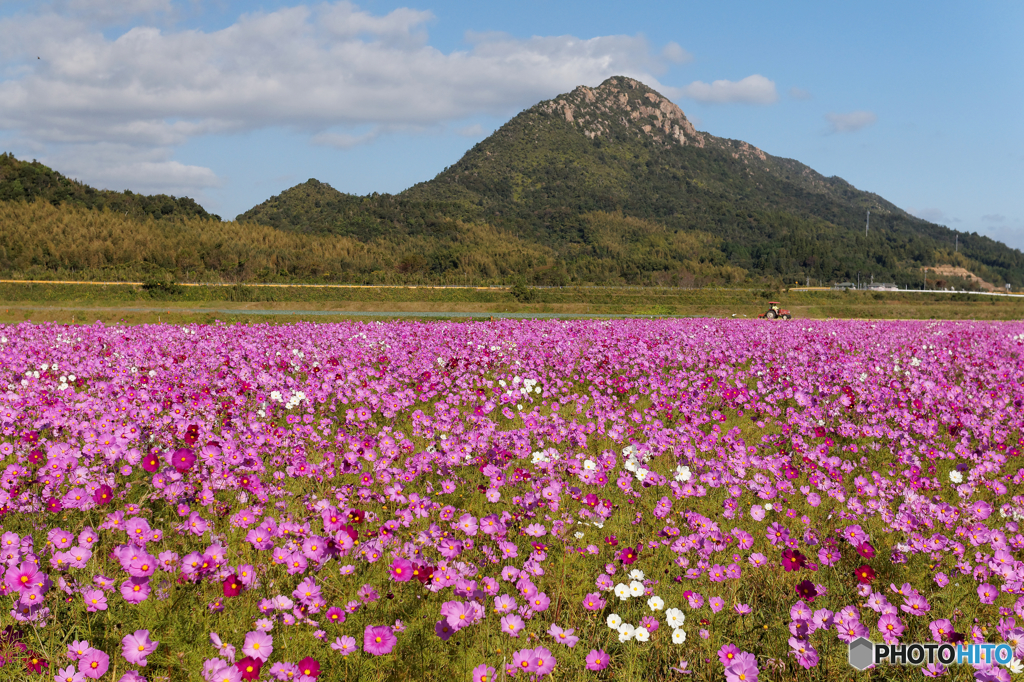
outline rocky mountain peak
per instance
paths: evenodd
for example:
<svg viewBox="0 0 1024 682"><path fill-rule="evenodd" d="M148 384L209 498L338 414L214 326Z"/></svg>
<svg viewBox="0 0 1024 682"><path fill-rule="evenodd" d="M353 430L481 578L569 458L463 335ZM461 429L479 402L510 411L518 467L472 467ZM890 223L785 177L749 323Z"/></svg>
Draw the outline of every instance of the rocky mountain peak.
<svg viewBox="0 0 1024 682"><path fill-rule="evenodd" d="M640 131L657 142L668 145L674 144L704 147L706 136L697 132L679 107L667 98L637 80L620 75L606 80L596 88L579 86L569 93L539 104L537 108L543 113L563 116L566 121L581 129L584 135L591 139L607 135L615 123Z"/></svg>

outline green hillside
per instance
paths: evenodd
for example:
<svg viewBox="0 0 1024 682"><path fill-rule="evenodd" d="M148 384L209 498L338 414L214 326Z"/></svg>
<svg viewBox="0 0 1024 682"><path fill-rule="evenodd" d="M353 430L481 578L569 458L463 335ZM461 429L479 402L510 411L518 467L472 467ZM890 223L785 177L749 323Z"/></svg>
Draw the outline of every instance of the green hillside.
<svg viewBox="0 0 1024 682"><path fill-rule="evenodd" d="M530 274L541 282L553 271L566 281L649 283L691 278L686 259L664 247L679 234L692 234L707 248L696 260L710 266L739 268L756 278L813 279L825 282L865 278L916 286L922 265L959 264L991 283L1024 285L1024 253L977 234L959 233L960 253L953 253L954 231L912 216L877 195L861 191L838 177L825 177L797 161L771 156L744 142L720 138L696 131L676 105L636 80L616 76L595 88L581 87L522 112L440 174L395 196L354 197L314 181L293 188L237 217L290 230L348 235L365 240L443 229L455 219L487 222L508 233L549 248L556 256L557 266ZM619 235L623 251L612 257L592 226L594 215L640 218L656 227L639 233ZM864 236L866 211L871 210L871 230Z"/></svg>
<svg viewBox="0 0 1024 682"><path fill-rule="evenodd" d="M20 161L10 154L4 153L0 155L0 201L23 201L32 202L40 198L54 205L65 204L72 206L96 209L105 209L138 219L150 218L178 220L188 218L204 218L220 220L220 217L209 213L195 201L187 197L178 198L166 195L140 195L127 190L123 192L99 190L65 176L36 161L30 162Z"/></svg>
<svg viewBox="0 0 1024 682"><path fill-rule="evenodd" d="M837 177L825 177L797 161L771 156L748 144L696 131L676 105L636 80L616 76L595 88L581 87L523 111L434 178L396 195L351 196L314 179L288 189L224 224L191 199L97 190L42 165L0 153L0 271L8 276L285 281L333 281L379 283L482 283L681 285L844 281L861 279L917 287L923 266L960 266L990 283L1024 288L1024 254L986 237L954 231L916 218L877 195L859 190ZM978 285L947 276L946 285L971 288ZM871 210L871 231L863 234L866 211ZM954 235L959 234L960 252L953 253Z"/></svg>

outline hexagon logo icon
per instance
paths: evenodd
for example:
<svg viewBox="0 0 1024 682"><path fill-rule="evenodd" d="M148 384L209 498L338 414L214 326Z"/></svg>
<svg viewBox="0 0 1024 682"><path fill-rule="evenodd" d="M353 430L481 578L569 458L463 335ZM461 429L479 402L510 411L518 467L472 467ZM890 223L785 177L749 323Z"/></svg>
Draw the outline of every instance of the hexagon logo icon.
<svg viewBox="0 0 1024 682"><path fill-rule="evenodd" d="M874 664L874 644L864 637L860 637L849 643L848 660L849 664L856 669L862 671Z"/></svg>

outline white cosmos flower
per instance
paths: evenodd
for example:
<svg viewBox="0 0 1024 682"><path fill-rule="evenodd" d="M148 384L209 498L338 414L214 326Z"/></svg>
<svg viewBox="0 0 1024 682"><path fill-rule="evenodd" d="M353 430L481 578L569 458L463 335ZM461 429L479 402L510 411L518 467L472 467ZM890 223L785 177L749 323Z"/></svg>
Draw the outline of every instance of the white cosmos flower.
<svg viewBox="0 0 1024 682"><path fill-rule="evenodd" d="M588 459L584 461L583 466L585 470L595 470L597 465L594 461Z"/></svg>
<svg viewBox="0 0 1024 682"><path fill-rule="evenodd" d="M617 630L622 623L621 617L615 613L611 613L607 618L606 622L609 628Z"/></svg>
<svg viewBox="0 0 1024 682"><path fill-rule="evenodd" d="M644 580L645 576L644 572L639 569L632 569L629 574L630 580L636 580L640 581Z"/></svg>
<svg viewBox="0 0 1024 682"><path fill-rule="evenodd" d="M621 623L617 629L619 641L624 642L628 641L633 638L635 631L634 627L627 623Z"/></svg>
<svg viewBox="0 0 1024 682"><path fill-rule="evenodd" d="M1012 658L1010 662L1007 665L1010 673L1016 675L1024 672L1024 665L1020 660L1016 658Z"/></svg>
<svg viewBox="0 0 1024 682"><path fill-rule="evenodd" d="M692 475L688 467L680 465L676 468L675 479L680 482L685 482L689 480Z"/></svg>
<svg viewBox="0 0 1024 682"><path fill-rule="evenodd" d="M949 477L952 482L958 484L963 481L963 477L961 473L957 470L953 470L949 472Z"/></svg>
<svg viewBox="0 0 1024 682"><path fill-rule="evenodd" d="M686 641L686 632L682 629L674 629L672 636L672 642L676 644L680 644Z"/></svg>
<svg viewBox="0 0 1024 682"><path fill-rule="evenodd" d="M622 600L627 600L630 595L630 588L622 583L620 583L615 586L614 590L614 594Z"/></svg>
<svg viewBox="0 0 1024 682"><path fill-rule="evenodd" d="M665 611L666 621L668 626L674 628L678 628L682 626L685 620L685 614L677 608L670 608Z"/></svg>
<svg viewBox="0 0 1024 682"><path fill-rule="evenodd" d="M663 599L657 596L652 596L647 603L649 607L652 611L658 611L664 609L664 603Z"/></svg>
<svg viewBox="0 0 1024 682"><path fill-rule="evenodd" d="M645 591L644 585L640 582L635 580L630 583L629 588L629 592L631 596L638 597L644 595Z"/></svg>
<svg viewBox="0 0 1024 682"><path fill-rule="evenodd" d="M635 629L634 633L634 637L637 641L644 642L648 641L650 638L650 634L648 630L644 627L640 626Z"/></svg>

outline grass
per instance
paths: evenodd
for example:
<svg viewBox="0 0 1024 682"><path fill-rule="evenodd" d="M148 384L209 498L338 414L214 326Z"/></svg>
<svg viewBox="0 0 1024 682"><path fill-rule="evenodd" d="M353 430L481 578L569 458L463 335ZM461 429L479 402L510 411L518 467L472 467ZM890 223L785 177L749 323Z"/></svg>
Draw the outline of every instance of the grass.
<svg viewBox="0 0 1024 682"><path fill-rule="evenodd" d="M537 289L535 302L520 303L505 289L394 287L323 288L315 287L186 286L175 293L129 285L0 284L0 322L45 321L68 323L103 321L129 324L211 322L217 319L227 322L267 321L292 322L299 320L328 321L366 317L345 314L379 312L389 319L402 319L401 313L427 312L496 313L587 315L754 317L766 310L769 298L778 301L798 319L933 319L1008 320L1024 318L1024 297L997 297L952 293L897 293L813 291L771 292L752 290L712 289L683 290L670 288L577 288ZM338 316L264 316L249 311L270 309L332 311ZM153 311L60 311L61 306L107 308L147 308ZM191 308L214 308L239 311L230 313L197 313Z"/></svg>

